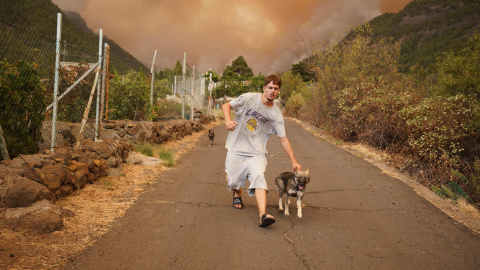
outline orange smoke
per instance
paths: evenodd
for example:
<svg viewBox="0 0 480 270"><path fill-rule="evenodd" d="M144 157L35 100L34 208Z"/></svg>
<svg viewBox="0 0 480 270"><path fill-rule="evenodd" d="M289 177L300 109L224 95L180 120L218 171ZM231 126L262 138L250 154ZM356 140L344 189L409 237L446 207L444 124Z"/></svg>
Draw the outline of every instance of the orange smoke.
<svg viewBox="0 0 480 270"><path fill-rule="evenodd" d="M78 0L74 1L64 0L52 0L64 10L72 10L80 13L92 30L97 32L101 28L104 34L115 41L142 62L151 63L154 52L158 47L156 64L161 67L173 68L177 60L183 61L183 53L187 52L187 63L203 72L210 68L219 73L241 54L253 70L255 75L282 72L307 55L312 42L317 41L321 42L333 40L336 35L344 35L346 30L364 23L385 12L397 12L410 0L300 0L296 1L284 0L194 0Z"/></svg>

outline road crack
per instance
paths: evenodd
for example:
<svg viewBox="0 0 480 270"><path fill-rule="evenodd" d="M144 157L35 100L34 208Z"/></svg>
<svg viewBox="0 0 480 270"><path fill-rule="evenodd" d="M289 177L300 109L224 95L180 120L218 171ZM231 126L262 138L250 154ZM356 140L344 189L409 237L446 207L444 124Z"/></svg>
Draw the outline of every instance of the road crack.
<svg viewBox="0 0 480 270"><path fill-rule="evenodd" d="M297 250L296 241L293 239L289 237L289 231L293 230L295 226L295 224L289 217L288 219L290 223L290 228L287 228L284 232L284 239L292 248L292 253L300 260L301 260L305 268L306 269L310 269L307 260L300 255Z"/></svg>

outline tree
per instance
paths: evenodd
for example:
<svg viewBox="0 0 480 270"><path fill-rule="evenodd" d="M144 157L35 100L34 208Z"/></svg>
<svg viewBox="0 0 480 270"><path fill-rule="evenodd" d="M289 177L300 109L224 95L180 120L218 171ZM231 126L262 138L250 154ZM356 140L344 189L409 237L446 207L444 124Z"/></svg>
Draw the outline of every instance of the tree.
<svg viewBox="0 0 480 270"><path fill-rule="evenodd" d="M439 86L436 92L442 95L449 96L457 95L458 94L471 95L475 96L477 100L480 100L480 34L476 34L468 41L466 47L459 51L450 52L445 54L445 58L437 65L440 71L439 82Z"/></svg>
<svg viewBox="0 0 480 270"><path fill-rule="evenodd" d="M304 90L302 89L307 87L307 85L299 74L294 74L293 71L288 71L284 73L283 73L281 77L282 77L282 85L280 93L280 98L281 102L285 105L294 92L300 93Z"/></svg>
<svg viewBox="0 0 480 270"><path fill-rule="evenodd" d="M210 68L208 71L203 74L203 78L204 76L208 81L210 78L210 74L212 74L212 81L214 82L218 82L220 81L220 77L216 72L211 70Z"/></svg>
<svg viewBox="0 0 480 270"><path fill-rule="evenodd" d="M177 61L175 65L174 71L174 75L177 76L182 76L183 71L183 67L181 63L179 62L181 61Z"/></svg>
<svg viewBox="0 0 480 270"><path fill-rule="evenodd" d="M260 74L257 76L255 76L249 79L249 92L263 92L263 87L265 78L266 77Z"/></svg>
<svg viewBox="0 0 480 270"><path fill-rule="evenodd" d="M291 70L294 75L298 75L301 76L301 77L304 82L312 81L314 78L315 77L313 72L311 72L307 62L306 61L302 61L296 64L293 64Z"/></svg>
<svg viewBox="0 0 480 270"><path fill-rule="evenodd" d="M232 65L226 67L223 73L225 77L226 72L230 71L242 77L253 77L253 73L251 68L248 65L243 56L239 56L239 57L232 61Z"/></svg>

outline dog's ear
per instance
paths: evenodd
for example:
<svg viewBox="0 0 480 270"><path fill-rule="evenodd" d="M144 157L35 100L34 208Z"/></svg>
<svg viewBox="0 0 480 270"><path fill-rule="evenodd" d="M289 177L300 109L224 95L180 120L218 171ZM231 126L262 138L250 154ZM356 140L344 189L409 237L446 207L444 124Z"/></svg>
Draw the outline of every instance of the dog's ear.
<svg viewBox="0 0 480 270"><path fill-rule="evenodd" d="M298 170L296 166L294 169L294 174L297 175Z"/></svg>

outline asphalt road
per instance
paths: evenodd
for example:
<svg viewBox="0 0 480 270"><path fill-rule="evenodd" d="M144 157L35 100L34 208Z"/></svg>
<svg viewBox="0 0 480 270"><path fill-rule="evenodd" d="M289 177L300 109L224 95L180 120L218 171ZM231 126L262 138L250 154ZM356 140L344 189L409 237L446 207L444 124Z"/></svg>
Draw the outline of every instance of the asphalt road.
<svg viewBox="0 0 480 270"><path fill-rule="evenodd" d="M311 168L311 181L305 190L303 219L296 218L296 203L291 207L289 218L278 212L278 195L274 186L274 177L282 172L291 170L290 163L276 135L271 137L268 144L268 164L266 176L271 191L268 196L267 211L276 217L277 222L268 228L258 228L258 212L254 197L243 197L245 208L240 211L232 207L232 194L227 192L224 168L226 151L224 147L227 131L223 125L216 128L216 142L210 148L206 136L198 141L195 149L180 160L176 167L163 173L151 190L143 194L125 217L115 222L110 230L93 246L88 248L73 261L65 269L349 269L480 269L480 237L447 216L401 181L387 175L371 164L341 149L310 134L294 123L287 120L286 129L297 159L304 169Z"/></svg>

